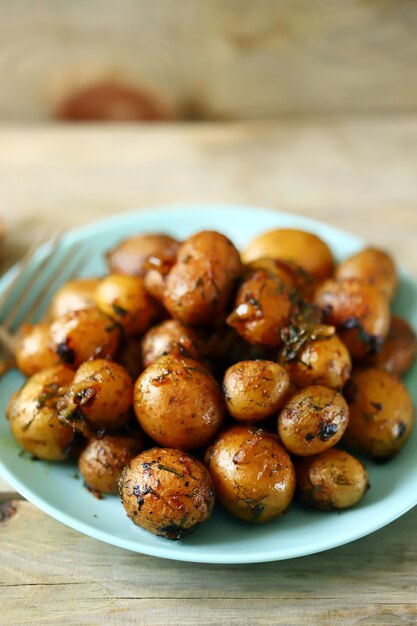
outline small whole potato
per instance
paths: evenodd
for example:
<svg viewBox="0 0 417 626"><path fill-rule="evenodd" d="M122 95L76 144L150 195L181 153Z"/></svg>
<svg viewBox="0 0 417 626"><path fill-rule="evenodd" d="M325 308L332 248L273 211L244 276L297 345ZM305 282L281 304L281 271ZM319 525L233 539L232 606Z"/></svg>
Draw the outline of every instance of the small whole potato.
<svg viewBox="0 0 417 626"><path fill-rule="evenodd" d="M52 300L49 310L49 315L52 320L63 316L72 311L95 307L95 291L99 282L99 278L77 278L64 283L56 292Z"/></svg>
<svg viewBox="0 0 417 626"><path fill-rule="evenodd" d="M242 259L245 264L263 257L267 257L295 262L316 281L321 281L331 276L334 268L333 256L327 244L314 234L294 229L276 229L265 233L257 237L246 246L242 253Z"/></svg>
<svg viewBox="0 0 417 626"><path fill-rule="evenodd" d="M388 333L390 322L390 313L388 301L380 290L366 282L356 279L336 280L332 279L324 282L317 290L314 298L315 302L323 311L325 322L336 326L340 336L353 358L362 359L366 354L378 351Z"/></svg>
<svg viewBox="0 0 417 626"><path fill-rule="evenodd" d="M390 330L379 352L368 357L366 361L366 365L387 371L387 372L401 377L408 371L413 364L415 360L417 352L417 341L416 334L407 321L397 316L392 316Z"/></svg>
<svg viewBox="0 0 417 626"><path fill-rule="evenodd" d="M304 298L308 300L312 297L316 284L314 278L293 261L267 257L262 257L248 263L244 266L246 276L258 270L265 270L276 276L285 286L289 292L293 289Z"/></svg>
<svg viewBox="0 0 417 626"><path fill-rule="evenodd" d="M208 472L201 462L180 450L157 448L152 448L141 453L124 468L119 480L119 490L124 507L129 518L137 525L154 534L173 540L179 540L194 530L211 516L214 507L215 497L212 481Z"/></svg>
<svg viewBox="0 0 417 626"><path fill-rule="evenodd" d="M236 281L242 270L239 253L231 241L223 235L214 231L202 231L192 236L183 244L179 250L176 264L172 268L167 277L164 295L164 304L171 316L187 324L196 325L212 324L216 317L223 313L231 297Z"/></svg>
<svg viewBox="0 0 417 626"><path fill-rule="evenodd" d="M106 259L111 273L120 274L124 274L143 277L146 273L149 259L159 260L162 263L172 265L175 261L178 250L180 245L178 241L168 235L156 233L156 234L139 235L124 240L117 246L106 254Z"/></svg>
<svg viewBox="0 0 417 626"><path fill-rule="evenodd" d="M50 329L52 350L59 356L61 362L75 369L85 361L97 358L112 358L118 350L121 335L119 326L110 318L96 308L90 308L71 312L55 320L52 324Z"/></svg>
<svg viewBox="0 0 417 626"><path fill-rule="evenodd" d="M142 355L144 367L148 367L160 357L169 354L186 357L198 361L203 359L204 346L196 331L176 320L167 320L150 329L142 339Z"/></svg>
<svg viewBox="0 0 417 626"><path fill-rule="evenodd" d="M233 365L226 371L223 381L223 389L228 412L237 420L247 422L256 422L261 421L276 411L282 404L289 387L289 378L285 368L276 363L265 360L242 361Z"/></svg>
<svg viewBox="0 0 417 626"><path fill-rule="evenodd" d="M134 407L137 419L141 427L154 441L163 446L187 450L192 450L208 444L222 425L225 411L223 398L218 384L209 372L199 363L188 358L171 355L167 355L160 358L147 368L137 380L134 387Z"/></svg>
<svg viewBox="0 0 417 626"><path fill-rule="evenodd" d="M266 271L260 270L249 276L242 284L237 293L234 309L227 319L227 323L232 327L249 343L276 347L282 343L281 330L288 325L291 311L291 302L290 295L285 286L277 277Z"/></svg>
<svg viewBox="0 0 417 626"><path fill-rule="evenodd" d="M97 308L120 324L127 335L138 334L144 333L149 327L157 314L157 309L155 303L146 290L144 286L143 279L140 277L121 274L112 274L103 278L98 285L95 294Z"/></svg>
<svg viewBox="0 0 417 626"><path fill-rule="evenodd" d="M72 383L59 403L59 417L64 423L71 424L75 430L82 433L88 437L98 431L114 431L125 425L129 419L129 410L132 406L133 400L133 386L132 381L126 370L120 365L114 362L103 359L96 359L82 363L75 373Z"/></svg>
<svg viewBox="0 0 417 626"><path fill-rule="evenodd" d="M30 325L24 325L20 330L17 339L15 349L15 357L17 366L24 375L29 376L59 364L60 360L58 356L51 348L50 330L50 326L45 323Z"/></svg>
<svg viewBox="0 0 417 626"><path fill-rule="evenodd" d="M240 425L236 425L221 433L207 451L205 461L212 478L218 500L232 515L248 522L261 523L282 515L291 503L295 487L295 471L289 454L282 446L277 436L259 428Z"/></svg>
<svg viewBox="0 0 417 626"><path fill-rule="evenodd" d="M144 445L140 433L134 433L123 435L105 436L99 439L95 437L89 441L79 457L78 464L80 472L85 482L89 489L98 494L105 493L118 494L118 479L124 467L144 449Z"/></svg>
<svg viewBox="0 0 417 626"><path fill-rule="evenodd" d="M322 386L309 386L295 393L285 404L278 417L278 433L284 445L290 452L299 456L310 456L321 452L336 445L343 435L348 425L349 413L347 403L340 393Z"/></svg>
<svg viewBox="0 0 417 626"><path fill-rule="evenodd" d="M341 262L336 269L335 275L336 279L349 279L351 278L363 280L379 289L389 301L393 299L397 287L398 279L396 268L391 256L384 251L374 248L367 248Z"/></svg>
<svg viewBox="0 0 417 626"><path fill-rule="evenodd" d="M369 369L361 371L354 372L345 391L349 404L350 419L343 440L346 445L375 459L385 460L391 458L400 451L412 432L414 421L414 409L409 392L400 380L384 371L376 369Z"/></svg>
<svg viewBox="0 0 417 626"><path fill-rule="evenodd" d="M38 458L47 461L62 461L68 456L74 435L72 428L61 423L58 418L57 404L66 388L72 381L74 372L65 366L59 365L35 374L28 380L18 393L14 395L8 409L7 414L14 437L23 448Z"/></svg>
<svg viewBox="0 0 417 626"><path fill-rule="evenodd" d="M367 471L363 464L356 458L344 451L332 448L324 451L317 455L301 459L295 464L297 487L297 491L303 503L319 510L345 509L356 505L363 497L369 488L368 475Z"/></svg>

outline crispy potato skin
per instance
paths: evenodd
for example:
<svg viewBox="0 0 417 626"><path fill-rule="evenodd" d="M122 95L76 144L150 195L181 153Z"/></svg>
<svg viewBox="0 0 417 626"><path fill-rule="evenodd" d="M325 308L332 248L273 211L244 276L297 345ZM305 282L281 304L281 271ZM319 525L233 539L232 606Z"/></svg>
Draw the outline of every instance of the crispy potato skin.
<svg viewBox="0 0 417 626"><path fill-rule="evenodd" d="M334 268L333 256L328 246L318 237L314 234L294 229L278 229L264 233L253 240L242 252L242 259L245 264L263 257L275 258L294 262L317 281L321 281L331 276Z"/></svg>
<svg viewBox="0 0 417 626"><path fill-rule="evenodd" d="M346 452L338 449L329 449L317 455L301 459L295 463L297 487L297 493L304 504L320 510L346 509L354 506L362 499L369 487L367 470L359 460Z"/></svg>
<svg viewBox="0 0 417 626"><path fill-rule="evenodd" d="M223 389L228 412L236 419L243 422L257 422L263 420L276 411L282 404L289 388L289 378L285 368L278 364L267 360L242 361L228 368L223 379Z"/></svg>
<svg viewBox="0 0 417 626"><path fill-rule="evenodd" d="M390 315L389 304L386 298L376 287L358 279L335 280L331 279L323 283L317 290L314 297L315 303L322 309L326 323L332 324L338 327L339 334L353 358L361 359L368 353L378 350L388 333L390 322Z"/></svg>
<svg viewBox="0 0 417 626"><path fill-rule="evenodd" d="M264 270L260 270L248 277L242 284L238 291L234 309L227 319L227 323L232 327L248 342L255 345L261 345L276 347L282 343L281 330L288 324L291 310L291 302L289 293L282 282L275 276Z"/></svg>
<svg viewBox="0 0 417 626"><path fill-rule="evenodd" d="M181 539L194 530L211 516L214 507L215 497L212 481L208 472L202 463L182 451L173 449L154 448L141 453L124 468L119 480L119 489L123 505L129 518L137 525L152 533L173 540Z"/></svg>
<svg viewBox="0 0 417 626"><path fill-rule="evenodd" d="M103 278L98 285L95 294L97 308L120 324L127 335L138 334L144 333L150 326L153 320L157 315L157 309L155 303L145 289L143 280L141 277L118 274L112 274Z"/></svg>
<svg viewBox="0 0 417 626"><path fill-rule="evenodd" d="M350 415L349 424L343 439L346 445L375 459L389 459L399 452L411 434L414 422L414 409L410 395L403 383L393 376L382 370L374 369L354 372L345 393L348 398Z"/></svg>
<svg viewBox="0 0 417 626"><path fill-rule="evenodd" d="M292 501L295 487L295 472L290 456L281 444L277 436L261 429L242 425L236 425L221 433L207 451L205 461L212 478L218 499L232 515L248 522L261 523L282 515Z"/></svg>
<svg viewBox="0 0 417 626"><path fill-rule="evenodd" d="M342 395L336 391L320 386L309 386L299 391L288 400L280 412L278 419L278 433L284 445L290 452L299 456L310 456L321 452L336 445L343 435L348 425L349 410L346 402Z"/></svg>
<svg viewBox="0 0 417 626"><path fill-rule="evenodd" d="M166 320L160 324L151 328L143 338L142 343L142 356L144 367L148 367L160 357L169 354L186 357L198 361L202 361L203 344L195 330L183 324L177 320Z"/></svg>
<svg viewBox="0 0 417 626"><path fill-rule="evenodd" d="M68 456L69 448L74 436L72 428L61 423L58 418L57 404L66 387L73 380L74 372L65 366L59 365L33 375L12 399L8 408L7 414L14 437L23 448L38 458L47 461L62 461Z"/></svg>
<svg viewBox="0 0 417 626"><path fill-rule="evenodd" d="M72 311L95 307L95 300L94 293L99 282L99 278L79 278L68 281L57 290L52 300L49 310L49 316L52 320L63 316Z"/></svg>
<svg viewBox="0 0 417 626"><path fill-rule="evenodd" d="M52 323L50 331L51 335L51 348L59 357L61 362L75 369L85 361L97 358L112 358L118 349L121 335L120 327L110 318L96 308L90 308L71 312L57 319Z"/></svg>
<svg viewBox="0 0 417 626"><path fill-rule="evenodd" d="M224 418L224 403L220 388L210 373L199 363L190 359L169 355L159 359L146 369L134 384L134 408L138 422L145 432L160 445L189 451L208 444L220 428Z"/></svg>
<svg viewBox="0 0 417 626"><path fill-rule="evenodd" d="M50 345L50 328L48 324L44 323L30 325L25 325L21 328L16 342L15 355L17 365L19 369L24 375L29 376L41 371L60 364L60 360L58 356L52 349Z"/></svg>
<svg viewBox="0 0 417 626"><path fill-rule="evenodd" d="M367 248L352 256L340 263L336 269L335 275L336 279L348 279L353 278L363 280L379 289L390 302L394 297L398 282L398 278L396 268L392 258L389 254L382 250L374 248Z"/></svg>
<svg viewBox="0 0 417 626"><path fill-rule="evenodd" d="M182 245L178 253L177 261L167 276L164 297L164 304L171 316L187 324L195 325L202 324L211 324L225 309L230 299L236 281L242 271L239 253L231 241L223 235L214 231L203 231L191 237Z"/></svg>
<svg viewBox="0 0 417 626"><path fill-rule="evenodd" d="M87 486L95 492L102 493L118 494L118 479L124 467L144 449L144 445L140 432L128 435L117 435L111 436L107 435L99 439L94 438L89 441L79 457L78 464L80 472Z"/></svg>
<svg viewBox="0 0 417 626"><path fill-rule="evenodd" d="M347 381L350 375L352 366L349 352L344 344L336 334L327 338L307 341L297 353L293 359L287 361L283 352L281 353L280 362L285 365L291 380L299 387L305 387L313 385L319 385L338 390L341 390Z"/></svg>
<svg viewBox="0 0 417 626"><path fill-rule="evenodd" d="M114 362L103 359L96 359L82 364L75 373L74 379L59 404L59 417L65 423L71 424L73 428L88 437L95 432L103 430L112 432L125 425L129 418L129 411L133 402L133 386L132 381L126 370L120 365Z"/></svg>
<svg viewBox="0 0 417 626"><path fill-rule="evenodd" d="M164 234L150 234L148 235L140 235L123 240L118 246L108 252L106 256L107 262L111 273L120 274L124 274L143 277L146 273L148 266L149 260L153 259L155 264L174 264L180 244L176 240L169 236Z"/></svg>
<svg viewBox="0 0 417 626"><path fill-rule="evenodd" d="M401 377L409 370L415 361L417 350L417 339L414 331L407 321L397 316L392 316L390 329L388 335L383 344L381 350L377 354L369 356L366 361L366 365L387 371L387 372Z"/></svg>

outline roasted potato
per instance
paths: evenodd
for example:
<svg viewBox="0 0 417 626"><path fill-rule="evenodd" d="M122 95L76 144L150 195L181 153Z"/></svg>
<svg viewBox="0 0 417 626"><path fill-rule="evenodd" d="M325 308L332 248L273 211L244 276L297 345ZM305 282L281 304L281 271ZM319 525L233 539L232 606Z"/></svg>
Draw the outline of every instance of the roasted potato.
<svg viewBox="0 0 417 626"><path fill-rule="evenodd" d="M49 310L49 318L55 319L63 316L73 311L94 307L95 305L95 291L99 282L99 278L77 278L67 282L58 289L53 298Z"/></svg>
<svg viewBox="0 0 417 626"><path fill-rule="evenodd" d="M124 467L144 449L143 439L140 433L129 434L109 436L108 435L101 438L94 438L89 441L79 457L78 464L80 472L88 488L94 493L99 494L103 493L118 494L118 481L120 474Z"/></svg>
<svg viewBox="0 0 417 626"><path fill-rule="evenodd" d="M278 433L284 445L290 452L299 456L310 456L321 452L336 445L343 435L347 427L349 412L346 401L340 393L322 386L309 386L297 392L286 402L278 417Z"/></svg>
<svg viewBox="0 0 417 626"><path fill-rule="evenodd" d="M344 451L332 448L324 451L317 455L301 459L295 463L297 488L297 492L303 503L314 508L322 510L345 509L356 505L363 497L369 488L368 475L367 471L363 464L356 458Z"/></svg>
<svg viewBox="0 0 417 626"><path fill-rule="evenodd" d="M59 357L61 362L75 369L85 361L97 358L112 358L117 351L120 342L121 332L119 325L102 312L94 308L71 312L55 320L50 327L51 339L51 348Z"/></svg>
<svg viewBox="0 0 417 626"><path fill-rule="evenodd" d="M366 359L366 365L384 370L400 377L404 375L413 364L417 353L417 341L416 334L407 321L397 316L392 316L390 329L381 349L378 353L371 355Z"/></svg>
<svg viewBox="0 0 417 626"><path fill-rule="evenodd" d="M263 257L267 257L295 262L299 266L316 281L321 281L331 276L334 268L333 256L327 244L314 234L294 229L278 229L269 231L257 237L246 246L242 253L242 259L244 263L249 263Z"/></svg>
<svg viewBox="0 0 417 626"><path fill-rule="evenodd" d="M160 358L147 368L135 383L134 396L134 407L137 419L141 427L154 441L163 446L187 450L192 450L208 444L222 425L224 416L224 403L220 388L210 373L199 363L190 359L171 355L167 355Z"/></svg>
<svg viewBox="0 0 417 626"><path fill-rule="evenodd" d="M194 530L211 516L214 507L215 497L212 481L208 472L201 462L179 450L171 449L154 448L141 453L124 468L119 480L119 489L123 505L129 518L137 525L152 533L173 540L179 540Z"/></svg>
<svg viewBox="0 0 417 626"><path fill-rule="evenodd" d="M75 372L62 365L58 365L33 375L13 398L8 408L7 414L14 437L23 448L38 458L47 461L63 461L68 455L74 435L73 430L70 426L62 424L58 418L57 404L65 389L72 381Z"/></svg>
<svg viewBox="0 0 417 626"><path fill-rule="evenodd" d="M75 430L89 437L98 431L114 432L129 421L129 410L132 406L133 400L133 386L131 378L122 366L114 362L103 359L96 359L82 364L75 373L74 379L59 403L59 416L62 422L72 425Z"/></svg>
<svg viewBox="0 0 417 626"><path fill-rule="evenodd" d="M198 361L203 360L204 346L197 332L190 327L186 326L177 320L166 320L160 324L151 328L143 338L142 343L142 356L144 367L148 367L160 357L169 354L186 357Z"/></svg>
<svg viewBox="0 0 417 626"><path fill-rule="evenodd" d="M234 309L227 319L227 323L232 327L249 343L276 347L282 342L281 335L282 329L288 325L291 311L291 302L290 295L285 286L277 277L266 271L260 270L249 276L242 284L237 293Z"/></svg>
<svg viewBox="0 0 417 626"><path fill-rule="evenodd" d="M289 378L285 369L279 364L265 360L242 361L232 366L226 371L223 381L223 389L228 412L237 420L247 422L256 422L261 421L276 411L283 402L289 387Z"/></svg>
<svg viewBox="0 0 417 626"><path fill-rule="evenodd" d="M239 253L231 241L223 235L214 231L203 231L191 237L182 245L178 253L177 261L167 276L164 298L164 304L171 316L187 324L211 324L219 315L223 313L231 297L237 279L242 271Z"/></svg>
<svg viewBox="0 0 417 626"><path fill-rule="evenodd" d="M390 313L388 301L380 290L366 282L356 279L348 279L344 280L327 280L317 290L314 298L315 302L323 311L325 322L336 326L340 336L353 358L362 359L366 354L378 351L388 333L390 322Z"/></svg>
<svg viewBox="0 0 417 626"><path fill-rule="evenodd" d="M205 460L212 479L218 500L232 515L248 522L261 523L281 515L285 512L292 500L295 487L295 472L290 456L281 444L277 436L259 428L236 425L221 433L207 451Z"/></svg>
<svg viewBox="0 0 417 626"><path fill-rule="evenodd" d="M120 274L125 274L135 276L144 276L148 268L149 259L153 259L155 263L172 265L175 261L180 243L166 234L152 234L140 235L130 238L124 240L118 245L107 253L106 258L111 273Z"/></svg>
<svg viewBox="0 0 417 626"><path fill-rule="evenodd" d="M15 349L15 357L17 366L24 375L29 376L59 364L60 360L57 354L51 349L50 326L45 323L25 325L20 329L17 339Z"/></svg>
<svg viewBox="0 0 417 626"><path fill-rule="evenodd" d="M414 417L414 409L410 395L405 386L394 376L382 370L374 369L354 372L345 391L349 404L350 419L343 440L346 445L377 460L386 460L398 453L408 439L413 429Z"/></svg>
<svg viewBox="0 0 417 626"><path fill-rule="evenodd" d="M336 269L335 274L336 279L351 279L351 278L363 280L379 289L389 301L393 299L397 287L398 279L396 268L392 258L389 254L382 250L374 248L367 248L341 262Z"/></svg>

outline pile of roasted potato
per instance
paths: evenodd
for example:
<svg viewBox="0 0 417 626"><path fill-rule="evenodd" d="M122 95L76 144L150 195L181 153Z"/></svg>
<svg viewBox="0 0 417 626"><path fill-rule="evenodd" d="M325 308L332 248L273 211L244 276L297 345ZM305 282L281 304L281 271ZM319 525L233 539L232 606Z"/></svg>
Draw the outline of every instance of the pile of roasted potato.
<svg viewBox="0 0 417 626"><path fill-rule="evenodd" d="M397 273L392 259L383 251L369 247L336 266L330 249L318 236L298 230L278 229L257 237L240 253L227 237L215 231L198 232L182 243L165 234L141 235L125 240L106 255L110 274L101 278L84 278L67 282L54 296L46 321L23 328L16 347L16 363L28 380L11 399L6 413L17 442L37 458L55 462L76 455L85 484L95 495L119 493L128 516L137 526L170 539L179 539L210 517L216 500L234 516L256 524L283 515L296 495L305 505L323 510L342 509L359 503L369 487L366 468L352 453L357 452L375 461L387 461L399 452L411 434L414 414L411 397L400 379L413 363L417 344L414 332L406 321L389 313L397 285Z"/></svg>

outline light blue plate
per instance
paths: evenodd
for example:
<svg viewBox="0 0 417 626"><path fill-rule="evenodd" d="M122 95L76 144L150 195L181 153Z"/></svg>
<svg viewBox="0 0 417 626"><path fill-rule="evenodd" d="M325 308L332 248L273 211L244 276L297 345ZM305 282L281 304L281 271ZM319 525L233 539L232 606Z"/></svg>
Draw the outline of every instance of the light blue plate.
<svg viewBox="0 0 417 626"><path fill-rule="evenodd" d="M172 542L152 535L134 526L128 519L118 497L107 497L99 502L83 486L81 480L75 480L76 467L75 463L51 464L19 456L20 448L14 440L4 413L10 395L24 380L17 371L12 371L0 381L0 471L6 480L28 500L58 520L79 531L98 539L130 550L170 559L212 563L247 563L286 559L323 551L360 538L388 524L403 514L417 503L417 429L399 457L384 466L367 463L372 487L359 506L341 513L323 513L303 509L294 504L286 516L261 526L252 526L234 519L218 508L212 518L192 535L181 542ZM338 260L358 250L364 244L359 239L326 225L308 219L274 211L233 206L198 205L191 207L171 207L125 214L101 221L69 233L62 243L63 250L77 241L89 249L91 255L81 275L99 275L107 271L102 254L120 240L135 233L164 231L181 239L200 229L216 229L226 234L240 247L262 231L278 227L295 227L317 233L329 244ZM394 308L417 328L417 285L403 273L401 284ZM417 402L417 366L407 376L406 384ZM10 279L11 272L0 281L0 293ZM40 249L39 260L45 252Z"/></svg>

